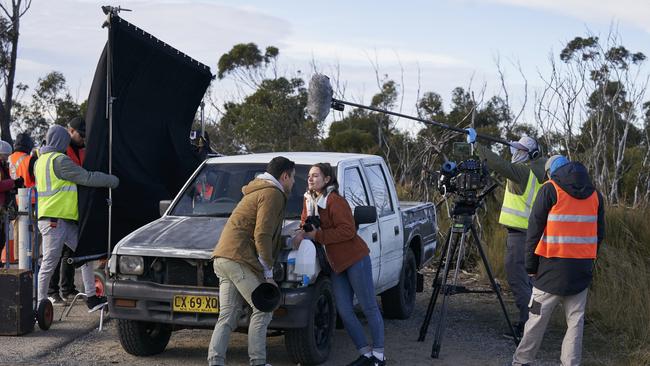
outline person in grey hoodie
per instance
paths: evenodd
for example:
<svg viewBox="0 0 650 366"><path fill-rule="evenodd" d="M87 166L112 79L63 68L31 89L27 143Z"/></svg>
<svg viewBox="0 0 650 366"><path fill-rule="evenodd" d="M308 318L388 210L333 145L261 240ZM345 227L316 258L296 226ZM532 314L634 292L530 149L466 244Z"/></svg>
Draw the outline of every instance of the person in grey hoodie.
<svg viewBox="0 0 650 366"><path fill-rule="evenodd" d="M41 154L35 165L34 170L38 195L38 227L43 239L42 245L43 257L38 278L38 304L47 299L48 286L52 274L60 258L63 246L68 246L72 251L76 250L78 242L78 214L77 185L96 187L116 188L120 180L115 176L99 172L88 171L75 164L65 153L70 141L70 136L64 127L56 125L49 128L46 137L46 144L41 150ZM107 302L105 298L96 296L92 263L86 263L81 266L83 282L89 311L95 311Z"/></svg>

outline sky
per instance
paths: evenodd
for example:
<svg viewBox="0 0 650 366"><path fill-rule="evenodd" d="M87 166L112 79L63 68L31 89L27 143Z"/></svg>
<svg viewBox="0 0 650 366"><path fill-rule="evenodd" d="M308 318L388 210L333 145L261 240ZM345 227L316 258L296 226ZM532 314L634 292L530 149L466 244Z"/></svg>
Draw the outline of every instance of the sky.
<svg viewBox="0 0 650 366"><path fill-rule="evenodd" d="M627 49L650 55L650 0L476 0L324 1L244 0L240 1L188 0L95 1L91 0L33 0L31 10L22 18L16 81L33 87L39 78L54 70L64 73L73 98L80 102L87 98L97 62L108 33L101 26L105 18L99 6L108 4L131 9L120 16L210 67L216 75L218 58L238 43L255 42L261 49L273 45L280 49L278 64L282 74L295 75L299 70L306 79L315 69L338 79L344 87L343 99L366 104L379 90L377 79L386 76L401 85L403 98L398 108L405 113L414 115L417 96L428 91L438 92L445 99L447 110L452 89L459 86L478 92L485 88L485 100L502 93L495 60L500 59L513 107L520 108L524 99L524 80L515 65L520 65L528 83L528 102L522 121L532 121L531 98L542 85L541 75L549 73L549 57L556 56L569 40L590 33L604 37L615 27ZM239 96L233 81L216 79L213 84L215 98L219 103ZM418 128L418 122L400 120L397 127L411 131Z"/></svg>

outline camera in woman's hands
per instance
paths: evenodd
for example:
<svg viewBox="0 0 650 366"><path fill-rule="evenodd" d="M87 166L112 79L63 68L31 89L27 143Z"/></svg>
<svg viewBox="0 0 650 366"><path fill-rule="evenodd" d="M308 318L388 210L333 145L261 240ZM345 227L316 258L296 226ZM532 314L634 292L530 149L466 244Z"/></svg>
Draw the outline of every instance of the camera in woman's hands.
<svg viewBox="0 0 650 366"><path fill-rule="evenodd" d="M320 217L318 216L308 216L305 220L305 221L302 228L306 232L310 232L314 230L315 229L319 229L321 225Z"/></svg>

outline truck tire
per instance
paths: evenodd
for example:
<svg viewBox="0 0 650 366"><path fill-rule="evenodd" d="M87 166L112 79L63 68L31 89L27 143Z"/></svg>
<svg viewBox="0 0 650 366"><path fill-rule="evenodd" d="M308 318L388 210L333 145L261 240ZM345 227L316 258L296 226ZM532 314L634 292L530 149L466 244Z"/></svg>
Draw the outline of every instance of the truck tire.
<svg viewBox="0 0 650 366"><path fill-rule="evenodd" d="M169 341L171 334L171 326L164 324L130 320L118 319L117 324L119 339L123 349L128 353L137 356L150 356L163 352Z"/></svg>
<svg viewBox="0 0 650 366"><path fill-rule="evenodd" d="M285 346L293 363L304 365L317 365L323 363L328 359L333 339L337 316L332 287L330 279L325 277L317 282L314 291L314 295L308 302L310 314L308 325L304 328L287 330L285 337Z"/></svg>
<svg viewBox="0 0 650 366"><path fill-rule="evenodd" d="M417 270L415 257L410 247L406 253L403 264L399 282L395 287L389 289L381 294L382 305L385 318L406 319L410 317L414 309L417 283Z"/></svg>

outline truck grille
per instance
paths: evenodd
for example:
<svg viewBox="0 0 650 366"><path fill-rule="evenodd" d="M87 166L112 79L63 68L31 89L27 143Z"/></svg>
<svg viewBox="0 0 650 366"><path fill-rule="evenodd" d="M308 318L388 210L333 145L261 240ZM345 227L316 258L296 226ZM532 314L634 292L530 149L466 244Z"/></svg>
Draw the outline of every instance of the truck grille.
<svg viewBox="0 0 650 366"><path fill-rule="evenodd" d="M183 260L170 259L166 261L166 284L173 285L178 285L197 286L197 277L198 275L197 266L193 266L189 263Z"/></svg>
<svg viewBox="0 0 650 366"><path fill-rule="evenodd" d="M213 269L212 261L208 260L183 259L177 258L154 258L148 257L146 261L149 271L143 275L148 277L146 280L168 285L185 286L212 287L218 287L219 283L218 279ZM153 261L158 261L163 266L152 266Z"/></svg>

